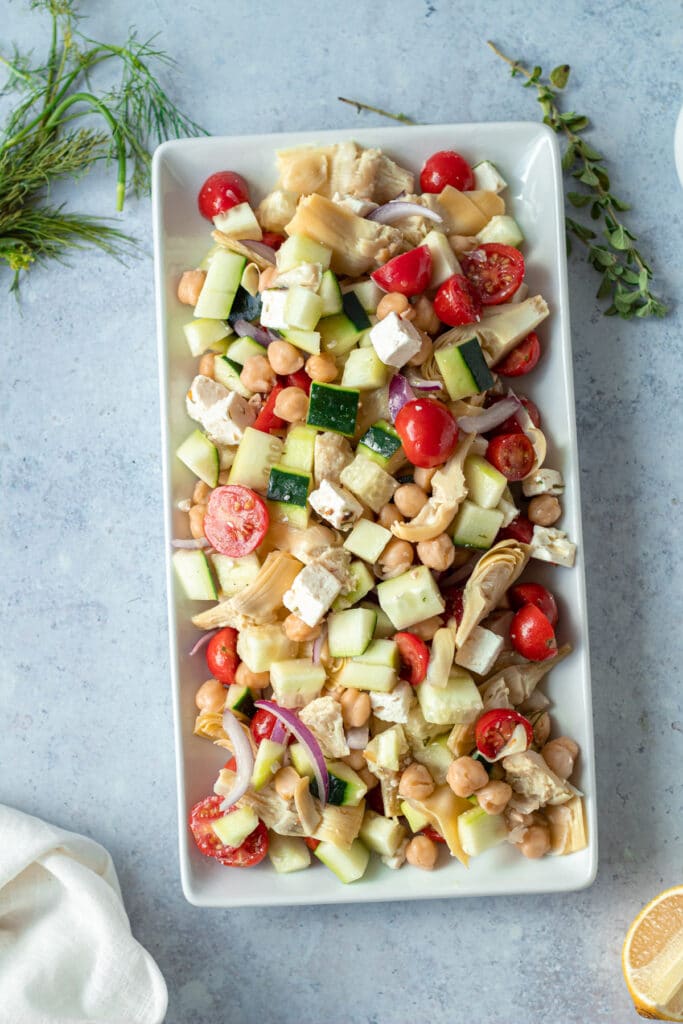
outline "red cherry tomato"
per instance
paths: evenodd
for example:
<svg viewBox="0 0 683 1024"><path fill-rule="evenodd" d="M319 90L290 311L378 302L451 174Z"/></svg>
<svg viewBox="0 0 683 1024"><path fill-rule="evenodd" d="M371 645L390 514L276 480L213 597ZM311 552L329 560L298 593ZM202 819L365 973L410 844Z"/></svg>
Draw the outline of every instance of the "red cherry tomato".
<svg viewBox="0 0 683 1024"><path fill-rule="evenodd" d="M429 285L432 269L432 258L430 250L427 246L420 246L395 257L370 275L372 280L386 292L397 292L406 296L413 296L422 293Z"/></svg>
<svg viewBox="0 0 683 1024"><path fill-rule="evenodd" d="M285 236L276 232L267 231L263 231L261 241L273 249L277 251L285 240Z"/></svg>
<svg viewBox="0 0 683 1024"><path fill-rule="evenodd" d="M458 440L458 427L455 419L445 406L432 399L417 399L405 404L395 419L395 428L401 439L406 456L415 467L430 468L443 464L454 451Z"/></svg>
<svg viewBox="0 0 683 1024"><path fill-rule="evenodd" d="M457 326L480 321L482 307L480 299L466 277L456 273L440 285L434 300L434 310L441 321L450 326Z"/></svg>
<svg viewBox="0 0 683 1024"><path fill-rule="evenodd" d="M252 735L258 746L264 739L270 739L278 720L271 712L263 708L258 708L251 720L250 727Z"/></svg>
<svg viewBox="0 0 683 1024"><path fill-rule="evenodd" d="M237 205L249 201L249 193L247 184L242 176L234 172L226 170L213 173L203 184L198 195L198 203L199 211L204 218L212 220L214 216L225 212Z"/></svg>
<svg viewBox="0 0 683 1024"><path fill-rule="evenodd" d="M429 649L421 638L408 631L396 633L394 637L402 665L401 678L407 679L412 686L416 686L425 680L430 654Z"/></svg>
<svg viewBox="0 0 683 1024"><path fill-rule="evenodd" d="M486 459L501 473L510 481L518 481L527 476L533 467L535 456L534 450L530 440L522 432L502 435L496 435L489 441L486 453Z"/></svg>
<svg viewBox="0 0 683 1024"><path fill-rule="evenodd" d="M271 391L264 405L261 409L253 425L254 429L269 433L274 430L282 429L285 425L285 421L275 415L274 410L275 403L280 392L284 389L282 385L276 384Z"/></svg>
<svg viewBox="0 0 683 1024"><path fill-rule="evenodd" d="M533 729L531 724L523 715L511 709L494 708L483 714L478 720L475 727L475 742L480 753L489 761L497 760L501 756L505 746L510 742L518 726L524 729L526 736L526 747L522 748L527 750L533 741Z"/></svg>
<svg viewBox="0 0 683 1024"><path fill-rule="evenodd" d="M532 582L515 584L508 592L508 597L512 608L516 610L520 608L525 604L532 604L539 608L548 619L553 627L557 624L558 618L557 604L552 593L540 584Z"/></svg>
<svg viewBox="0 0 683 1024"><path fill-rule="evenodd" d="M311 851L315 851L320 844L320 840L318 840L312 837L304 837L304 841L305 843Z"/></svg>
<svg viewBox="0 0 683 1024"><path fill-rule="evenodd" d="M523 432L522 427L516 415L512 415L497 427L488 432L488 436L494 436L500 434L506 434ZM524 397L520 397L520 401L526 410L534 426L538 428L541 424L541 419L539 411L535 404L531 399ZM496 404L504 399L507 396L501 395L491 396L487 403L487 407Z"/></svg>
<svg viewBox="0 0 683 1024"><path fill-rule="evenodd" d="M279 380L284 381L284 387L296 387L302 390L308 395L310 391L312 380L303 368L290 374L285 377L280 377Z"/></svg>
<svg viewBox="0 0 683 1024"><path fill-rule="evenodd" d="M517 611L510 626L510 638L515 649L524 657L532 661L543 661L554 656L557 651L557 643L553 627L547 616L540 609L536 604L527 603Z"/></svg>
<svg viewBox="0 0 683 1024"><path fill-rule="evenodd" d="M495 367L495 372L503 376L511 377L522 376L534 369L540 359L541 349L539 338L535 332L532 332L522 341L499 363Z"/></svg>
<svg viewBox="0 0 683 1024"><path fill-rule="evenodd" d="M496 540L512 539L521 543L529 544L533 536L533 525L529 519L523 515L519 515L516 519L511 522L507 527L501 528L497 536Z"/></svg>
<svg viewBox="0 0 683 1024"><path fill-rule="evenodd" d="M495 305L505 302L511 297L521 284L525 273L525 264L523 254L513 247L497 243L485 243L463 256L461 262L463 270L484 305Z"/></svg>
<svg viewBox="0 0 683 1024"><path fill-rule="evenodd" d="M421 831L421 833L434 842L440 844L444 844L447 842L440 833L431 825L426 825Z"/></svg>
<svg viewBox="0 0 683 1024"><path fill-rule="evenodd" d="M268 831L261 820L254 830L239 847L231 847L222 843L212 828L212 823L230 813L234 808L226 812L220 810L222 797L214 794L195 804L190 813L189 824L196 844L201 853L217 860L225 866L238 867L249 867L260 863L266 855L268 848Z"/></svg>
<svg viewBox="0 0 683 1024"><path fill-rule="evenodd" d="M209 670L215 679L225 684L231 684L235 682L235 676L239 661L236 651L236 646L238 633L236 629L227 627L218 631L210 640L206 649L206 659Z"/></svg>
<svg viewBox="0 0 683 1024"><path fill-rule="evenodd" d="M454 618L457 626L459 626L464 614L463 595L464 591L464 587L459 586L450 588L442 593L445 603L445 612L446 622L450 618Z"/></svg>
<svg viewBox="0 0 683 1024"><path fill-rule="evenodd" d="M204 521L205 534L211 545L220 553L233 558L245 556L255 550L263 540L269 525L269 515L267 507L262 498L251 489L240 485L226 485L214 489L210 496Z"/></svg>
<svg viewBox="0 0 683 1024"><path fill-rule="evenodd" d="M439 151L428 158L423 167L420 176L420 188L423 193L440 193L448 184L460 191L474 190L475 182L473 170L467 161L459 153L452 151Z"/></svg>
<svg viewBox="0 0 683 1024"><path fill-rule="evenodd" d="M236 758L233 756L224 764L223 768L224 770L237 771L237 765Z"/></svg>

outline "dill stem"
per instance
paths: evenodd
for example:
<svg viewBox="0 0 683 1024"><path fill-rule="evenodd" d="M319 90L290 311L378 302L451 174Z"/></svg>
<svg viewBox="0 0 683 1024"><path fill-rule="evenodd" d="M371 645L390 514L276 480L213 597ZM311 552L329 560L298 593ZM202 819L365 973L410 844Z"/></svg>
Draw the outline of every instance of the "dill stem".
<svg viewBox="0 0 683 1024"><path fill-rule="evenodd" d="M394 114L381 108L369 105L359 101L339 96L337 100L356 107L358 114L363 110L375 113L388 118L404 123L411 124L416 124L413 120L406 115L402 114Z"/></svg>

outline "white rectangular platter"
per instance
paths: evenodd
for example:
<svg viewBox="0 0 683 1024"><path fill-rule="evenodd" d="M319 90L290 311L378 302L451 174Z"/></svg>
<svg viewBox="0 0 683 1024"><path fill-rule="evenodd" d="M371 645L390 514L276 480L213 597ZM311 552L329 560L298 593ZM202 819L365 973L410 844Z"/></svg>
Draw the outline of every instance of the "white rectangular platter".
<svg viewBox="0 0 683 1024"><path fill-rule="evenodd" d="M522 122L381 128L180 140L166 143L156 151L153 166L153 204L167 567L171 681L175 725L181 878L185 897L195 905L219 907L376 901L572 891L591 885L597 869L597 815L587 622L564 228L561 170L557 140L546 126ZM192 493L192 476L173 454L193 426L185 411L184 395L196 370L182 331L190 312L174 295L180 273L197 265L211 245L210 227L197 211L196 193L207 176L218 169L234 169L248 180L254 205L275 185L275 150L301 144L327 144L349 140L380 148L417 174L431 152L454 148L472 162L492 159L509 183L505 201L526 235L524 250L530 294L542 293L552 313L540 330L543 352L538 368L516 388L537 402L550 446L547 464L562 471L566 482L561 525L578 545L577 565L571 570L532 562L525 575L553 587L560 610L558 641L572 643L573 654L551 672L544 689L551 700L555 734L574 736L581 748L578 771L572 780L586 795L589 847L574 855L530 861L506 844L472 860L468 870L442 852L443 863L433 873L407 868L392 872L374 857L364 879L346 887L322 864L292 875L276 875L268 860L252 870L228 869L198 853L187 827L188 809L210 792L225 752L193 734L195 689L208 675L203 656L187 656L198 635L189 618L205 605L186 600L172 572L170 539L187 535L187 518L176 505Z"/></svg>

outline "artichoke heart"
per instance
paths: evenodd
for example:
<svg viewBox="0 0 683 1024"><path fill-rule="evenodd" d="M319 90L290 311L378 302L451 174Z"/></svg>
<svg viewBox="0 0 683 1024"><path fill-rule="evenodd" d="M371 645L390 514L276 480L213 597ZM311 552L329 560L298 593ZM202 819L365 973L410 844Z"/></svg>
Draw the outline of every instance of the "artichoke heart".
<svg viewBox="0 0 683 1024"><path fill-rule="evenodd" d="M474 441L475 434L466 434L461 439L454 453L442 468L435 473L432 482L432 495L417 515L409 522L392 524L391 532L400 539L409 541L413 543L432 539L444 532L453 519L462 500L466 497L467 491L463 468L465 459Z"/></svg>
<svg viewBox="0 0 683 1024"><path fill-rule="evenodd" d="M530 547L513 540L505 540L497 543L480 558L467 582L463 594L463 616L456 633L456 646L460 648L483 618L496 607L507 590L521 574L529 559Z"/></svg>

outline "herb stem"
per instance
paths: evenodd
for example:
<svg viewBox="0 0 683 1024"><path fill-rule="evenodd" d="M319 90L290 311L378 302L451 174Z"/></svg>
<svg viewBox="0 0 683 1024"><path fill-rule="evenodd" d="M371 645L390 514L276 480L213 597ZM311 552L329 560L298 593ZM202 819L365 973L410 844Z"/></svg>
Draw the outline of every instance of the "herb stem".
<svg viewBox="0 0 683 1024"><path fill-rule="evenodd" d="M359 101L339 96L338 100L352 106L356 107L358 113L364 110L370 112L375 113L387 118L404 123L413 125L417 123L406 115L401 113L395 114L378 107L372 106Z"/></svg>

